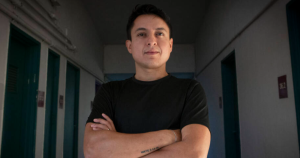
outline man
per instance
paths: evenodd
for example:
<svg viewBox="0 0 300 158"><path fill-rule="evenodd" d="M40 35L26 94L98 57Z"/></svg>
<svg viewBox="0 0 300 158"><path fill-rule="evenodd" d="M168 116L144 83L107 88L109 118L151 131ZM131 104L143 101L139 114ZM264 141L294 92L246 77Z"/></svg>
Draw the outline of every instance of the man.
<svg viewBox="0 0 300 158"><path fill-rule="evenodd" d="M128 51L132 55L135 62L136 74L131 78L121 81L110 82L102 85L95 98L93 108L86 125L84 140L84 151L85 157L90 158L98 157L102 158L120 158L124 157L129 158L143 157L148 158L165 158L169 157L176 158L201 158L207 157L210 141L210 135L208 119L208 111L205 94L202 87L197 81L188 79L177 79L166 72L166 63L169 58L173 47L172 30L170 21L163 11L152 5L142 5L135 8L128 21L126 46Z"/></svg>

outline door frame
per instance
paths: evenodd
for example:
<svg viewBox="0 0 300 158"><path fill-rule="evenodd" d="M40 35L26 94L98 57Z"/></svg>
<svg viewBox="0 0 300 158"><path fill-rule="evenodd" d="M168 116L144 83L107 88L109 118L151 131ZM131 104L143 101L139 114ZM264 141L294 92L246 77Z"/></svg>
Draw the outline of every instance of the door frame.
<svg viewBox="0 0 300 158"><path fill-rule="evenodd" d="M300 95L300 63L300 14L300 10L299 12L300 7L296 7L300 5L300 1L298 0L291 0L286 6L287 18L289 37L290 49L291 61L292 71L294 91L295 105L297 122L298 136L298 143L299 145L300 139L300 97L295 97ZM299 152L300 150L300 146L298 145L299 147Z"/></svg>
<svg viewBox="0 0 300 158"><path fill-rule="evenodd" d="M67 62L66 67L67 67L66 71L66 75L68 70L68 65L72 67L76 70L75 86L75 96L74 119L74 123L76 126L76 130L74 131L74 135L73 140L74 138L73 149L73 155L74 157L78 157L78 132L79 114L79 98L80 80L80 69L72 63L68 61ZM65 116L66 114L66 102L65 104ZM64 156L65 152L63 149L63 154ZM67 94L64 95L67 96ZM66 121L65 119L64 122ZM66 98L65 100L67 100ZM67 79L67 76L66 77ZM66 84L67 86L67 83ZM64 134L65 136L65 133Z"/></svg>
<svg viewBox="0 0 300 158"><path fill-rule="evenodd" d="M57 77L53 82L53 87L52 98L50 98L46 97L45 118L45 134L44 138L46 138L47 134L50 135L52 134L50 133L48 133L49 127L50 129L50 124L49 124L51 120L47 120L50 119L52 119L51 115L53 115L51 112L54 112L55 124L55 130L54 135L53 133L55 139L52 141L54 141L54 145L53 144L49 144L48 139L44 139L44 157L48 157L49 153L50 152L53 151L54 153L49 155L54 155L55 158L56 152L56 146L57 126L57 120L58 100L58 96L59 82L60 56L56 53L53 51L49 49L48 52L48 57L47 76L47 90L46 95L47 97L48 91L49 86L50 86L48 82L49 76L49 60L50 56L53 56L54 58L54 64L52 68L54 69L54 73L57 73ZM49 150L48 146L55 146L53 147L55 148L50 151ZM53 101L51 105L48 104L49 99L54 99L51 101ZM50 115L50 116L47 115L49 111L50 111ZM52 109L53 107L53 111Z"/></svg>

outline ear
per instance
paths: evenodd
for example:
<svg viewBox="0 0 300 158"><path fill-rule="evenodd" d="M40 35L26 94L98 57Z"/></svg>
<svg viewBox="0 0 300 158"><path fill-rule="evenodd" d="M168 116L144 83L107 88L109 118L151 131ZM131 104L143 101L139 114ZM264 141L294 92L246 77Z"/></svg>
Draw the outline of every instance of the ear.
<svg viewBox="0 0 300 158"><path fill-rule="evenodd" d="M132 52L131 47L131 42L132 44L131 40L126 40L126 45L127 49L130 54L132 53L131 50Z"/></svg>
<svg viewBox="0 0 300 158"><path fill-rule="evenodd" d="M170 38L169 42L170 48L170 54L172 52L173 46L173 38Z"/></svg>

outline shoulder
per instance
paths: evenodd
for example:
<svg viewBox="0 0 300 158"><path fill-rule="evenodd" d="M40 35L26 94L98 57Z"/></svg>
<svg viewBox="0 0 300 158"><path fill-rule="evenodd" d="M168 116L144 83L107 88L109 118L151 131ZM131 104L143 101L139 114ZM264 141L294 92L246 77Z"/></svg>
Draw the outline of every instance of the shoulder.
<svg viewBox="0 0 300 158"><path fill-rule="evenodd" d="M111 81L103 84L102 87L106 88L107 89L114 89L119 87L123 87L125 84L129 82L130 78L128 79L117 81Z"/></svg>
<svg viewBox="0 0 300 158"><path fill-rule="evenodd" d="M204 94L204 90L201 84L197 80L191 79L183 79L177 78L173 76L172 77L172 82L175 83L178 87L182 87L179 89L185 89L185 91L188 96L192 93L200 93Z"/></svg>
<svg viewBox="0 0 300 158"><path fill-rule="evenodd" d="M177 84L180 85L184 86L185 87L189 87L187 88L192 89L197 86L198 86L202 87L200 83L196 80L192 79L185 79L177 78L173 76L171 76L171 78L172 82Z"/></svg>
<svg viewBox="0 0 300 158"><path fill-rule="evenodd" d="M119 91L124 87L125 84L129 82L129 79L125 79L127 80L116 81L112 81L102 84L100 90L98 90L97 94L100 93L106 93L111 95L115 94Z"/></svg>

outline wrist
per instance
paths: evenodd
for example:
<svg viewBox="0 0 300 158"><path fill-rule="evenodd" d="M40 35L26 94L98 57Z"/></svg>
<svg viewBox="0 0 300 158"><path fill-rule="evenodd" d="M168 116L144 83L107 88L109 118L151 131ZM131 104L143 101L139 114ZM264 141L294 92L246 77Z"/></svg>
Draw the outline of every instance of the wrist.
<svg viewBox="0 0 300 158"><path fill-rule="evenodd" d="M175 143L175 136L173 130L167 129L162 131L164 131L164 134L163 139L164 137L163 141L164 140L166 144L164 146L170 145L174 143Z"/></svg>
<svg viewBox="0 0 300 158"><path fill-rule="evenodd" d="M174 136L174 143L178 141L178 137L175 132L174 130L171 130Z"/></svg>

